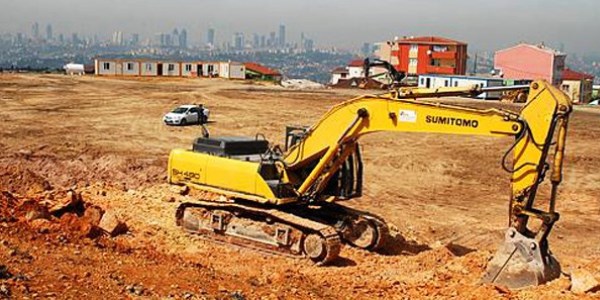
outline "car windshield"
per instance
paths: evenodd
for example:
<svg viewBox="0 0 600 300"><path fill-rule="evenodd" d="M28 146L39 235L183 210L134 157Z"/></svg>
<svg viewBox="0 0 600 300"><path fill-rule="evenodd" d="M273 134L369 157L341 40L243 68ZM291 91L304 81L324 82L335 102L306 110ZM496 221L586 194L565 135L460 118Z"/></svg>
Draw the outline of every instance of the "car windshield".
<svg viewBox="0 0 600 300"><path fill-rule="evenodd" d="M175 109L171 112L174 113L179 114L183 113L187 111L187 108L181 107L179 107Z"/></svg>

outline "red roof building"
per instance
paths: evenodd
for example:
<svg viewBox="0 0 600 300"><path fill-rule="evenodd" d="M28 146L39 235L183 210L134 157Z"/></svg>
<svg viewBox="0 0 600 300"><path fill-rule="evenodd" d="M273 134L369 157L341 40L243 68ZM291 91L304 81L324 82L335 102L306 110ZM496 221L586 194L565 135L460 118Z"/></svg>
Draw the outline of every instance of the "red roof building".
<svg viewBox="0 0 600 300"><path fill-rule="evenodd" d="M402 71L410 75L435 74L463 75L466 73L467 57L467 44L465 43L445 38L432 36L426 36L422 37L415 37L402 39L394 42L391 48L391 57L394 57L390 62L395 66L397 70Z"/></svg>
<svg viewBox="0 0 600 300"><path fill-rule="evenodd" d="M364 65L364 60L362 59L355 59L349 62L348 67L361 67L361 69Z"/></svg>
<svg viewBox="0 0 600 300"><path fill-rule="evenodd" d="M594 76L592 75L575 71L568 68L565 68L562 73L562 79L565 80L592 80L593 82Z"/></svg>
<svg viewBox="0 0 600 300"><path fill-rule="evenodd" d="M260 64L251 62L244 63L246 70L246 79L256 79L274 81L280 81L282 77L281 73L275 70L269 68Z"/></svg>
<svg viewBox="0 0 600 300"><path fill-rule="evenodd" d="M581 104L588 103L592 100L594 76L569 69L565 68L562 73L562 81L561 88L570 98L574 103L579 103Z"/></svg>
<svg viewBox="0 0 600 300"><path fill-rule="evenodd" d="M264 75L281 76L281 73L264 66L257 63L251 62L246 62L245 65L246 69L251 70L253 71Z"/></svg>

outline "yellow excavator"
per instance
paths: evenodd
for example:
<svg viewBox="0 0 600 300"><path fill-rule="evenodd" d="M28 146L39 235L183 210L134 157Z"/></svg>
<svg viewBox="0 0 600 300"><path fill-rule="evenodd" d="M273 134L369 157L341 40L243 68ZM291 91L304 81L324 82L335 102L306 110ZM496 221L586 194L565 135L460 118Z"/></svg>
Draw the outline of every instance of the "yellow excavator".
<svg viewBox="0 0 600 300"><path fill-rule="evenodd" d="M486 88L395 89L381 95L363 96L335 105L311 127L286 127L285 147L272 146L262 137L201 137L195 140L192 149L173 149L168 160L168 179L170 183L200 190L205 197L181 205L176 212L177 224L190 232L198 233L216 240L294 256L308 257L318 264L328 264L336 259L343 244L372 251L381 249L389 235L387 224L380 217L342 205L341 201L362 196L363 166L358 140L366 134L384 131L438 133L513 138L514 142L502 157L502 167L511 174L510 218L504 241L488 265L483 281L517 288L544 283L560 276L560 266L549 249L548 236L559 215L555 210L557 187L561 181L567 126L572 105L566 94L544 81L535 81L530 85L527 101L519 112L497 109L480 109L422 101L418 98L457 96L474 96L490 90ZM536 203L536 194L549 169L551 189L547 207Z"/></svg>

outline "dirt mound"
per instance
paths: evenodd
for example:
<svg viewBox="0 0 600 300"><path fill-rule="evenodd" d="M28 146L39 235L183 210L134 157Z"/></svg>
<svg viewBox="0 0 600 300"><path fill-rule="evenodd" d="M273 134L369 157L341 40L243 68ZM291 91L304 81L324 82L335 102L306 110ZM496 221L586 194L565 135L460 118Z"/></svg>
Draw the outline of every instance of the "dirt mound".
<svg viewBox="0 0 600 300"><path fill-rule="evenodd" d="M0 211L0 219L10 222L24 224L40 233L62 233L77 237L98 238L104 233L108 233L102 227L103 218L106 214L104 210L98 206L85 202L81 194L73 190L62 190L60 191L47 191L40 193L27 196L16 195L6 191L2 191L2 201L3 205Z"/></svg>
<svg viewBox="0 0 600 300"><path fill-rule="evenodd" d="M84 186L92 182L103 182L107 184L117 184L125 188L137 188L141 186L155 184L165 179L164 171L166 167L164 161L149 159L125 158L112 155L101 155L92 151L88 153L81 153L76 156L64 158L51 154L45 149L37 151L24 150L4 158L0 158L0 187L10 191L25 194L37 193L58 188L67 188L75 186Z"/></svg>

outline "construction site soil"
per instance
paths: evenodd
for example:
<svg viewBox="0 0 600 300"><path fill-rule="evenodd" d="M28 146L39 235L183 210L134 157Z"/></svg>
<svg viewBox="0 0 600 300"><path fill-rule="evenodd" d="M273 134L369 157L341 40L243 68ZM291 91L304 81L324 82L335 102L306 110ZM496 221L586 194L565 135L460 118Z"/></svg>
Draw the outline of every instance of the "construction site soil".
<svg viewBox="0 0 600 300"><path fill-rule="evenodd" d="M253 136L262 132L271 142L282 144L285 124L310 125L335 104L369 91L355 90L287 90L282 87L238 81L187 79L127 79L46 75L0 74L0 298L79 298L274 299L435 299L440 298L473 299L485 298L542 299L600 297L598 289L580 295L570 290L570 273L584 269L600 280L600 137L600 109L576 107L570 123L564 177L556 206L561 216L550 238L551 249L562 264L564 275L548 284L516 291L478 282L506 229L510 176L501 168L500 159L513 142L509 139L431 134L381 133L367 136L361 141L365 165L365 190L362 198L349 201L347 205L377 214L387 221L394 237L379 254L345 247L335 265L318 267L306 260L294 259L216 243L183 233L173 222L177 205L200 194L182 195L166 182L167 157L171 148L188 148L201 131L198 126L172 127L163 125L161 116L179 104L203 103L211 110L210 134ZM113 212L127 224L128 232L115 237L94 233L94 209ZM482 108L501 107L519 111L520 105L450 98L443 101ZM78 193L78 205L42 208L37 207ZM540 193L541 200L549 195L547 188ZM31 213L46 214L45 218L34 218Z"/></svg>

